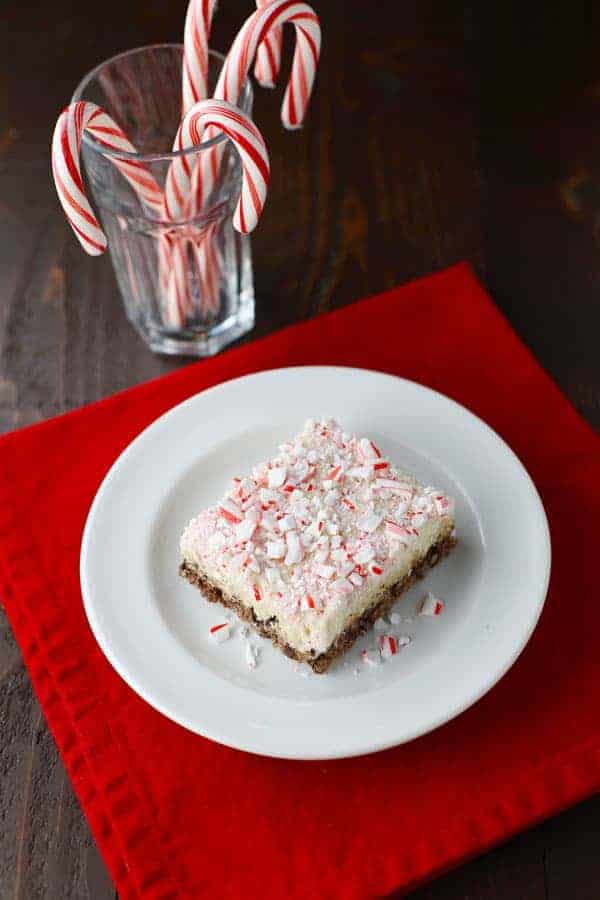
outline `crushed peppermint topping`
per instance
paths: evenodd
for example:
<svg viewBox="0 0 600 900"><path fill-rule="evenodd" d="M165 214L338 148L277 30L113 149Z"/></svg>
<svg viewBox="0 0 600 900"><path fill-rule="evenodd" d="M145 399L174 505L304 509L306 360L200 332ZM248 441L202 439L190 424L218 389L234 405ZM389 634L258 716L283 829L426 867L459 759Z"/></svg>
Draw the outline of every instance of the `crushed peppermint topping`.
<svg viewBox="0 0 600 900"><path fill-rule="evenodd" d="M412 476L395 466L369 437L354 437L345 433L333 419L309 421L299 435L283 443L272 460L256 465L249 474L235 475L224 498L192 521L185 533L186 542L204 568L226 582L229 578L246 603L261 601L260 609L270 612L275 603L278 615L321 617L331 605L335 610L351 602L360 590L374 590L374 577L383 581L411 549L428 521L453 516L454 502L436 487L420 485ZM419 615L439 615L428 599L419 611ZM223 627L222 641L230 627Z"/></svg>
<svg viewBox="0 0 600 900"><path fill-rule="evenodd" d="M406 514L409 508L410 504L409 500L404 500L394 509L394 516L396 520L402 519Z"/></svg>
<svg viewBox="0 0 600 900"><path fill-rule="evenodd" d="M361 659L364 665L371 667L379 666L381 662L381 657L380 653L378 649L369 648L362 651L360 655L361 655Z"/></svg>
<svg viewBox="0 0 600 900"><path fill-rule="evenodd" d="M287 471L285 467L276 467L269 470L267 478L268 480L268 487L271 489L275 489L284 485L286 479Z"/></svg>
<svg viewBox="0 0 600 900"><path fill-rule="evenodd" d="M219 513L224 519L233 524L239 524L242 520L242 510L237 505L227 498L226 498L219 507Z"/></svg>
<svg viewBox="0 0 600 900"><path fill-rule="evenodd" d="M286 543L282 540L274 540L272 541L268 541L266 545L266 553L269 558L276 559L284 557L286 552Z"/></svg>
<svg viewBox="0 0 600 900"><path fill-rule="evenodd" d="M388 659L397 654L399 649L397 641L394 635L388 634L382 634L379 639L379 648L382 659Z"/></svg>
<svg viewBox="0 0 600 900"><path fill-rule="evenodd" d="M245 655L246 663L249 669L253 670L257 668L260 652L259 648L254 645L250 643L246 643L245 648Z"/></svg>
<svg viewBox="0 0 600 900"><path fill-rule="evenodd" d="M302 559L303 553L299 538L295 531L287 531L286 533L287 553L285 559L285 564L289 566L299 563Z"/></svg>
<svg viewBox="0 0 600 900"><path fill-rule="evenodd" d="M295 530L297 527L296 518L292 515L283 516L279 521L278 524L280 532L283 533L291 530Z"/></svg>
<svg viewBox="0 0 600 900"><path fill-rule="evenodd" d="M339 594L348 595L353 593L353 585L345 578L337 578L331 585L331 590Z"/></svg>
<svg viewBox="0 0 600 900"><path fill-rule="evenodd" d="M341 561L338 569L338 573L342 578L346 578L354 571L355 565L353 561L349 561Z"/></svg>
<svg viewBox="0 0 600 900"><path fill-rule="evenodd" d="M209 627L209 638L212 642L220 644L223 643L230 638L233 630L231 623L228 621L222 621Z"/></svg>
<svg viewBox="0 0 600 900"><path fill-rule="evenodd" d="M401 541L410 536L411 532L408 528L393 521L386 521L386 534L394 540L401 540Z"/></svg>
<svg viewBox="0 0 600 900"><path fill-rule="evenodd" d="M368 479L374 469L364 466L351 467L348 471L348 476L352 478L361 479Z"/></svg>
<svg viewBox="0 0 600 900"><path fill-rule="evenodd" d="M257 522L255 518L248 516L239 523L236 529L236 538L239 540L249 540L254 533L257 527Z"/></svg>
<svg viewBox="0 0 600 900"><path fill-rule="evenodd" d="M384 491L399 495L404 499L409 499L412 495L411 489L404 484L393 479L380 477L376 479L373 485L373 489L377 491Z"/></svg>
<svg viewBox="0 0 600 900"><path fill-rule="evenodd" d="M366 461L380 458L381 454L377 447L371 441L366 438L361 438L358 443L358 451L359 457Z"/></svg>
<svg viewBox="0 0 600 900"><path fill-rule="evenodd" d="M379 526L382 520L382 516L371 513L362 517L357 523L360 530L369 533L375 532Z"/></svg>
<svg viewBox="0 0 600 900"><path fill-rule="evenodd" d="M444 608L444 602L440 598L435 596L432 592L427 592L418 605L417 610L417 614L420 616L439 616L442 612Z"/></svg>
<svg viewBox="0 0 600 900"><path fill-rule="evenodd" d="M354 558L356 563L360 564L367 563L375 557L375 551L371 545L367 544L367 545L362 546L360 550L354 554Z"/></svg>

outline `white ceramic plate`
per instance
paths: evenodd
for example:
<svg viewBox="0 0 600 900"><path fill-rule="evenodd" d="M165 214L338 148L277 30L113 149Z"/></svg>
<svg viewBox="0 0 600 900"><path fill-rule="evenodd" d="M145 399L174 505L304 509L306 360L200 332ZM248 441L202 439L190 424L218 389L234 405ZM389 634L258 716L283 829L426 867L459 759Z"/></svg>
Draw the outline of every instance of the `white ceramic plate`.
<svg viewBox="0 0 600 900"><path fill-rule="evenodd" d="M153 423L120 456L105 479L92 505L84 532L81 556L81 582L87 617L102 650L125 681L151 705L190 730L231 747L284 758L323 759L358 755L400 744L432 730L466 709L490 689L515 661L533 631L544 603L550 568L550 540L544 509L528 474L508 446L480 420L450 399L414 383L372 371L338 368L305 367L270 371L228 382L189 399ZM372 631L327 675L315 675L282 655L263 639L253 639L261 648L260 666L251 672L246 665L243 639L237 634L221 646L208 642L207 631L223 612L178 576L178 540L189 518L221 496L232 477L272 454L273 449L310 417L333 416L350 432L372 436L385 454L456 497L459 544L451 555L399 601L397 610L409 619L426 587L440 594L447 602L440 618L418 618L399 627L414 640L393 659L371 670L359 662L360 650L375 643Z"/></svg>

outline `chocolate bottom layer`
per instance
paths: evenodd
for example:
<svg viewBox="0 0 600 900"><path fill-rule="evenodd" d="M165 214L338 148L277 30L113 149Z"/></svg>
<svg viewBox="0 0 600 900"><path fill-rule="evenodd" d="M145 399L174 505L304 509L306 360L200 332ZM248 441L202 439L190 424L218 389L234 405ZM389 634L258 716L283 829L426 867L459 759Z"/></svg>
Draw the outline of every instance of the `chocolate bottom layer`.
<svg viewBox="0 0 600 900"><path fill-rule="evenodd" d="M369 629L377 619L386 614L395 603L400 595L410 587L441 559L448 554L456 542L454 538L448 535L432 546L410 573L392 585L381 590L376 596L372 605L362 613L349 621L346 627L325 653L315 656L314 651L302 653L293 648L277 633L277 618L273 616L266 620L257 619L253 609L244 605L234 597L228 595L209 581L207 577L191 564L184 561L180 567L180 574L203 592L208 601L218 603L236 612L238 616L251 624L263 636L269 639L289 657L297 661L309 663L315 673L324 673L331 665L333 661L344 653L354 644L358 637Z"/></svg>

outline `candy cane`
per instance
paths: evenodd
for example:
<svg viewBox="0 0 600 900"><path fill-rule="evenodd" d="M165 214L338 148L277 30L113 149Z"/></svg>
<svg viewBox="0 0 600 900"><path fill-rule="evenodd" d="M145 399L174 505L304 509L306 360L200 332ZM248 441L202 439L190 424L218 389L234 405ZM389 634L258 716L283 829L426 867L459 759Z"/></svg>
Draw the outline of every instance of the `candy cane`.
<svg viewBox="0 0 600 900"><path fill-rule="evenodd" d="M211 225L205 232L188 237L184 235L174 238L165 287L163 291L165 299L163 317L167 323L173 327L182 327L187 317L193 317L197 311L191 289L189 259L188 254L190 249L195 262L199 284L199 312L205 318L218 312L218 302L221 267L221 262L216 241L216 225Z"/></svg>
<svg viewBox="0 0 600 900"><path fill-rule="evenodd" d="M85 251L91 255L100 255L107 248L107 241L103 231L86 197L80 169L80 148L83 131L102 111L92 103L78 102L66 108L59 117L55 127L52 142L52 171L58 196L68 221Z"/></svg>
<svg viewBox="0 0 600 900"><path fill-rule="evenodd" d="M190 0L186 16L184 34L184 47L182 69L182 100L183 114L187 113L194 104L208 96L209 40L212 21L216 6L216 0ZM194 312L189 285L189 278L181 264L186 259L188 242L179 240L178 244L176 264L166 273L167 285L167 315L172 321L177 321L183 308L187 308L191 316ZM214 298L213 283L219 281L219 273L214 273L206 280L208 264L216 264L217 258L213 248L207 246L205 236L198 239L191 239L189 243L196 260L201 286L200 306L203 312L205 305L214 306ZM211 290L210 297L206 296L207 290Z"/></svg>
<svg viewBox="0 0 600 900"><path fill-rule="evenodd" d="M215 92L215 98L237 104L245 81L258 47L263 44L267 36L289 22L295 26L296 44L292 67L282 106L282 119L284 126L290 129L300 127L305 115L313 84L320 50L321 35L318 17L312 8L305 3L294 0L270 0L247 19L236 37L223 66ZM211 193L217 180L223 153L223 146L217 146L203 154L195 167L187 212L192 216L203 207ZM205 135L205 140L215 137L214 133L208 129Z"/></svg>
<svg viewBox="0 0 600 900"><path fill-rule="evenodd" d="M184 114L198 101L206 98L208 94L208 77L209 57L208 53L209 39L213 15L216 7L216 0L190 0L188 7L185 21L182 81L182 90L183 110Z"/></svg>
<svg viewBox="0 0 600 900"><path fill-rule="evenodd" d="M257 49L254 71L255 78L263 88L274 88L276 83L280 68L282 39L282 28L275 28L268 32L263 41ZM256 0L257 9L262 7L270 0Z"/></svg>
<svg viewBox="0 0 600 900"><path fill-rule="evenodd" d="M120 170L129 182L141 201L155 213L160 214L162 210L163 192L151 173L145 165L137 160L122 157L110 156L111 163ZM96 106L97 114L90 119L87 127L100 145L108 149L134 154L137 152L135 148L108 114Z"/></svg>
<svg viewBox="0 0 600 900"><path fill-rule="evenodd" d="M196 255L201 289L201 306L205 315L216 314L219 309L219 296L220 274L222 269L217 240L218 223L211 223L200 243L195 244Z"/></svg>
<svg viewBox="0 0 600 900"><path fill-rule="evenodd" d="M134 153L135 149L115 122L98 105L85 101L78 101L65 109L58 118L52 140L52 169L57 192L68 221L86 252L97 256L106 250L107 241L99 223L88 202L81 175L80 160L80 150L83 131L87 130L92 133L100 145L108 149ZM112 164L121 171L140 199L157 215L162 216L163 208L163 192L147 168L137 160L108 156ZM171 236L162 235L158 244L159 270L164 280L163 291L168 283L168 274L172 266L174 246ZM174 323L172 311L167 311L164 317L170 324ZM182 324L184 312L180 310L176 319L178 325ZM183 305L183 298L177 302Z"/></svg>
<svg viewBox="0 0 600 900"><path fill-rule="evenodd" d="M199 283L198 311L205 320L216 315L220 308L219 296L223 263L219 246L218 237L220 222L212 222L201 234L195 233L190 242L195 264L197 279ZM196 312L193 306L193 299L191 296L192 313Z"/></svg>
<svg viewBox="0 0 600 900"><path fill-rule="evenodd" d="M196 102L208 96L209 40L212 20L216 5L215 0L190 0L185 21L182 90L183 109L184 115ZM200 306L203 313L215 313L218 309L218 289L221 271L217 246L208 232L189 241L196 260L201 288ZM278 38L274 33L265 39L265 47L259 46L259 54L266 57L271 67L269 76L274 83L278 70L281 42L281 29ZM171 298L169 304L180 302L180 295L183 285L177 286L176 282L182 271L172 265L168 278L168 292ZM190 215L198 213L202 207L197 205ZM214 235L214 227L209 230Z"/></svg>
<svg viewBox="0 0 600 900"><path fill-rule="evenodd" d="M188 149L201 143L204 131L210 127L213 131L225 134L236 147L242 162L242 188L234 214L233 225L241 233L248 233L255 227L265 202L269 179L269 160L264 140L253 122L236 107L223 101L205 100L195 104L182 121L173 146L174 152ZM199 239L192 241L200 278L201 312L217 312L220 262L216 245L216 224ZM172 160L165 183L163 214L172 222L185 215L193 170L185 153ZM167 305L169 318L173 323L181 322L185 311L193 312L193 301L189 293L189 273L183 255L186 251L184 246L177 250L169 282Z"/></svg>
<svg viewBox="0 0 600 900"><path fill-rule="evenodd" d="M259 49L268 50L267 39L281 37L282 25L287 21L295 26L296 45L291 72L282 107L282 121L286 128L299 128L305 115L313 84L320 50L321 35L318 18L312 8L305 3L294 0L271 0L263 3L246 21L236 38L224 64L215 93L215 100L224 100L237 104L253 60ZM186 182L187 200L184 211L189 218L202 211L217 181L224 150L223 144L201 154L194 167L191 181ZM202 255L209 249L204 242L195 246L198 263L202 268ZM207 127L204 137L208 139L215 136L216 130Z"/></svg>
<svg viewBox="0 0 600 900"><path fill-rule="evenodd" d="M311 94L320 52L321 34L318 17L308 4L294 0L272 0L259 8L246 21L239 32L224 63L215 92L215 98L237 103L244 83L258 48L268 34L288 22L294 25L296 33L296 44L290 77L286 89L281 112L282 122L286 128L293 129L301 126Z"/></svg>
<svg viewBox="0 0 600 900"><path fill-rule="evenodd" d="M177 273L176 301L171 301L163 308L163 318L165 323L173 327L182 327L185 319L185 310L189 312L190 300L181 257L181 248L173 236L160 234L157 247L159 282L162 296L171 294L170 283L172 271ZM145 165L139 161L120 157L110 156L110 160L129 182L141 201L152 210L154 214L160 218L163 212L163 191ZM88 124L88 129L94 136L100 145L112 150L119 150L128 153L136 153L136 149L110 117L100 109L98 114Z"/></svg>
<svg viewBox="0 0 600 900"><path fill-rule="evenodd" d="M233 217L234 228L245 235L253 230L260 216L266 197L269 180L269 157L262 135L251 120L233 104L222 101L206 100L194 105L184 118L179 128L174 144L174 151L189 149L201 143L203 132L209 127L227 136L235 146L242 163L242 186ZM177 219L183 214L189 192L192 172L187 154L181 154L172 161L167 174L164 197L164 211L169 220Z"/></svg>
<svg viewBox="0 0 600 900"><path fill-rule="evenodd" d="M136 150L110 116L94 103L79 100L64 109L56 123L52 143L52 168L58 194L69 221L87 252L96 255L106 249L106 239L86 199L80 168L80 150L83 130L91 132L102 147L134 154ZM156 213L161 215L163 206L163 192L147 168L137 160L109 156L111 163L122 172L142 202ZM80 219L84 211L87 215L83 218L92 230L82 228ZM86 239L92 234L92 244ZM102 245L101 251L94 244Z"/></svg>
<svg viewBox="0 0 600 900"><path fill-rule="evenodd" d="M164 260L164 264L168 265L167 272L167 283L165 288L163 285L163 319L165 324L175 329L179 329L184 326L187 316L193 314L193 307L189 282L189 266L187 258L187 241L178 238L171 241L169 260Z"/></svg>

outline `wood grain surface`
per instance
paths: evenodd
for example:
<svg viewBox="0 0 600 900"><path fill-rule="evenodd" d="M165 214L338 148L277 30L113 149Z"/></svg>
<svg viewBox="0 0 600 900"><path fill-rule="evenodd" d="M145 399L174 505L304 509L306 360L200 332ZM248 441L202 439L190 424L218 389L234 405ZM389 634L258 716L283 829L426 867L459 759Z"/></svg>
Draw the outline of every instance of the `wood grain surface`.
<svg viewBox="0 0 600 900"><path fill-rule="evenodd" d="M583 3L464 4L431 0L387 0L369 5L355 0L320 2L325 37L322 64L306 129L286 135L277 123L280 94L259 93L254 115L270 141L273 180L269 202L253 243L257 302L257 335L468 258L522 337L577 407L596 427L600 426L600 268L597 226L600 190L600 16ZM49 140L54 119L84 72L111 54L140 44L181 39L184 0L152 0L84 5L74 0L57 0L52 4L13 4L3 10L0 48L0 428L7 431L72 408L185 364L185 360L163 360L146 350L125 319L108 258L84 257L63 218L49 178ZM42 717L8 624L0 612L0 898L100 900L116 897ZM596 797L419 891L420 900L595 900L600 894L600 800ZM222 0L212 44L224 50L252 4Z"/></svg>

